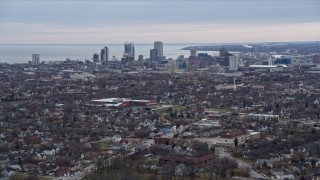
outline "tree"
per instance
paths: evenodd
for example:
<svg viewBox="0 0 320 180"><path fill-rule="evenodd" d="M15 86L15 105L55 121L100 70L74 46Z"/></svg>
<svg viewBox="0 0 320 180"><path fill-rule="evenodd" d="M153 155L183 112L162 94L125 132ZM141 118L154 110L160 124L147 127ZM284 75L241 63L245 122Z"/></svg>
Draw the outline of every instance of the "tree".
<svg viewBox="0 0 320 180"><path fill-rule="evenodd" d="M250 175L250 168L247 166L241 166L239 167L241 174L241 176L245 177L249 177Z"/></svg>
<svg viewBox="0 0 320 180"><path fill-rule="evenodd" d="M169 153L169 151L160 145L156 144L155 144L151 146L150 146L149 150L152 154L157 155L164 155Z"/></svg>
<svg viewBox="0 0 320 180"><path fill-rule="evenodd" d="M175 163L169 163L165 165L164 165L162 169L164 173L164 177L163 178L167 180L170 180L174 177L175 173L175 168L176 168L174 164Z"/></svg>
<svg viewBox="0 0 320 180"><path fill-rule="evenodd" d="M122 169L120 168L124 167L125 164L122 158L118 156L111 159L110 167L113 169Z"/></svg>
<svg viewBox="0 0 320 180"><path fill-rule="evenodd" d="M225 177L227 176L227 172L237 167L237 164L236 160L226 157L222 157L224 158L220 158L215 161L210 169L212 171L217 175L218 175L224 178Z"/></svg>
<svg viewBox="0 0 320 180"><path fill-rule="evenodd" d="M151 131L147 128L142 128L139 130L135 131L135 136L141 138L143 138L149 136L149 135Z"/></svg>
<svg viewBox="0 0 320 180"><path fill-rule="evenodd" d="M238 140L236 136L234 141L235 147L238 147Z"/></svg>
<svg viewBox="0 0 320 180"><path fill-rule="evenodd" d="M211 145L210 150L211 151L215 152L215 146L213 145Z"/></svg>
<svg viewBox="0 0 320 180"><path fill-rule="evenodd" d="M58 158L57 156L56 163L58 166L65 166L66 167L71 165L71 158L67 156L59 156Z"/></svg>
<svg viewBox="0 0 320 180"><path fill-rule="evenodd" d="M262 165L263 169L267 169L268 167L267 162L265 160Z"/></svg>

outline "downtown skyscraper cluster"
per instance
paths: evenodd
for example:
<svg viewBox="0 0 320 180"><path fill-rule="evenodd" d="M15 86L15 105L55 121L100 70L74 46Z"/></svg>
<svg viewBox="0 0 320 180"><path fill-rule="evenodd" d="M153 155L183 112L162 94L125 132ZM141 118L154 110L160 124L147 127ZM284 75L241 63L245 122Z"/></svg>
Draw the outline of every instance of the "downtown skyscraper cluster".
<svg viewBox="0 0 320 180"><path fill-rule="evenodd" d="M150 50L150 61L152 61L156 62L164 60L165 58L163 51L163 42L161 41L155 41L154 44L154 48ZM133 42L125 42L124 45L123 57L120 59L124 59L127 61L132 61L136 59L135 54L135 46ZM96 52L93 56L93 62L99 63L99 62L103 64L109 61L110 59L109 47L106 46L101 49L100 56ZM142 55L138 56L141 57L138 59L141 59ZM115 57L112 59L116 59Z"/></svg>

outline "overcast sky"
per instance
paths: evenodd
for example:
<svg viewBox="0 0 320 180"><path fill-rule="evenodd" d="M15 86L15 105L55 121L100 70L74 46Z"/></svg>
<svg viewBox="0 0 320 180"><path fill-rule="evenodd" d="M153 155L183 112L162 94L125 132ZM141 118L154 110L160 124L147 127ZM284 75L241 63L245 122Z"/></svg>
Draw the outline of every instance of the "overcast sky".
<svg viewBox="0 0 320 180"><path fill-rule="evenodd" d="M193 43L254 42L287 41L317 41L320 37L320 0L191 0L101 0L97 1L87 0L39 0L35 1L21 0L0 0L0 43L24 43L28 44L39 43L105 43L122 43L126 41L132 41L136 43L151 43L156 40L161 40L167 43Z"/></svg>

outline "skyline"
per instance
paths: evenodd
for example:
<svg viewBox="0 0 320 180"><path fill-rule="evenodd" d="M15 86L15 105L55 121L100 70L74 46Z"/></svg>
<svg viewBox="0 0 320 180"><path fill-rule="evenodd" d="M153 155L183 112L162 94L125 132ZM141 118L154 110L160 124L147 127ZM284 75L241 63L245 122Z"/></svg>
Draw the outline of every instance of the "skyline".
<svg viewBox="0 0 320 180"><path fill-rule="evenodd" d="M128 41L143 44L147 44L159 40L168 43L238 43L286 41L318 41L320 37L320 15L317 11L320 5L317 1L313 0L302 1L294 0L274 1L262 1L242 0L241 2L233 0L223 1L197 1L191 0L187 1L173 0L168 7L169 1L142 1L125 0L117 1L110 0L90 1L83 0L79 1L48 1L5 1L0 1L0 44L121 44Z"/></svg>

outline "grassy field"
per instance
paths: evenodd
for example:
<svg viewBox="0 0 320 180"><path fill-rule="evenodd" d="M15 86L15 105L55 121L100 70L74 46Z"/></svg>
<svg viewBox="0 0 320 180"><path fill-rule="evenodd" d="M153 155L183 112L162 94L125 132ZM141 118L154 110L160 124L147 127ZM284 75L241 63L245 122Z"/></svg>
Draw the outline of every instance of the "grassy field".
<svg viewBox="0 0 320 180"><path fill-rule="evenodd" d="M178 113L182 111L190 110L192 107L193 106L184 106L176 105L178 106L167 107L156 110L156 111L161 113L168 112L169 112L170 107L172 110L172 112L178 112Z"/></svg>
<svg viewBox="0 0 320 180"><path fill-rule="evenodd" d="M100 142L99 145L100 149L103 151L108 149L109 143L107 142Z"/></svg>
<svg viewBox="0 0 320 180"><path fill-rule="evenodd" d="M226 108L208 108L210 109L205 109L205 111L209 111L222 112L227 112L230 110Z"/></svg>

